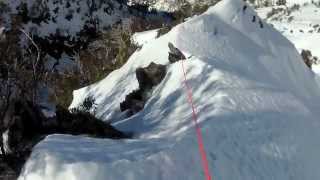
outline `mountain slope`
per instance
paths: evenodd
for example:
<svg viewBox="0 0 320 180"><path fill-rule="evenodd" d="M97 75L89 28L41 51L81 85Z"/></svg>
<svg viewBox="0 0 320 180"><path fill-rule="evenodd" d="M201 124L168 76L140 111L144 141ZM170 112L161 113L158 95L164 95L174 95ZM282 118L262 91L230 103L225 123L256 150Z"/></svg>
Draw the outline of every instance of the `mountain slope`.
<svg viewBox="0 0 320 180"><path fill-rule="evenodd" d="M224 0L203 14L175 27L167 34L144 45L141 50L136 52L122 68L112 73L102 81L74 92L74 101L70 107L77 107L87 96L94 96L97 104L97 115L107 121L112 119L117 128L134 133L135 139L117 141L59 135L50 136L36 146L20 177L21 180L56 179L75 179L79 180L92 179L100 180L129 179L136 180L151 179L155 180L170 179L183 179L187 180L204 179L198 152L197 142L191 116L191 108L187 101L186 92L182 84L183 74L180 62L168 66L166 78L153 91L150 98L142 111L130 118L124 119L119 117L119 105L130 92L138 88L135 72L136 68L146 66L150 63L168 64L168 42L172 42L177 47L189 58L185 62L187 72L188 84L192 89L202 131L210 168L214 179L264 180L275 179L287 180L320 179L320 171L317 165L320 160L318 153L320 149L319 114L320 89L315 80L315 74L305 66L299 54L290 42L270 26L259 21L255 12L250 8L243 11L244 2L240 0ZM255 22L251 22L254 15L257 18Z"/></svg>
<svg viewBox="0 0 320 180"><path fill-rule="evenodd" d="M1 8L6 10L1 12L1 16L4 19L2 23L9 25L11 21L14 21L12 15L16 15L21 16L21 20L26 31L36 35L42 37L58 34L71 38L72 37L78 36L81 31L89 30L97 27L97 31L110 26L115 23L127 18L129 13L126 4L120 0L116 1L104 0L82 1L83 0L65 0L61 1L55 0L51 1L45 0L31 0L29 1L19 0L6 1L3 6L8 8Z"/></svg>
<svg viewBox="0 0 320 180"><path fill-rule="evenodd" d="M310 50L313 56L320 57L320 49L318 45L320 42L320 2L313 2L305 1L304 4L291 6L290 5L288 9L282 6L270 8L262 8L258 9L258 13L265 18L267 22L271 24L293 43L300 52L303 50ZM314 62L317 63L313 65L313 69L316 73L319 72L320 62Z"/></svg>

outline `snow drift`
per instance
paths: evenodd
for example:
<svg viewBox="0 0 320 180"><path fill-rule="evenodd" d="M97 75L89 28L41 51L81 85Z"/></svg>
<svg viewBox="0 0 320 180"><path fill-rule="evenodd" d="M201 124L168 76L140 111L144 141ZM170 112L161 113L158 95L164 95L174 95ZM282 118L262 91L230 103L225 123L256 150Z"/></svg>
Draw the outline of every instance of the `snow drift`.
<svg viewBox="0 0 320 180"><path fill-rule="evenodd" d="M106 121L112 121L117 128L135 133L135 139L118 141L61 135L51 135L36 146L19 179L24 180L36 180L40 179L53 180L85 180L89 179L102 180L176 180L180 179L191 180L204 179L190 108L182 82L183 73L179 62L168 66L167 75L160 85L155 88L143 111L127 119L120 118L119 105L130 92L138 88L135 72L136 68L148 66L152 62L168 65L168 42L171 42L189 57L185 62L188 78L188 84L192 88L201 126L211 172L214 179L239 180L299 180L303 179L308 180L320 179L319 162L320 141L319 118L320 87L316 84L315 75L304 64L299 54L292 44L278 32L267 24L259 25L258 21L252 22L253 17L258 15L250 8L243 11L244 2L240 0L224 0L200 16L192 18L188 21L176 27L167 34L144 45L141 50L136 52L122 68L112 73L102 81L74 92L74 100L70 107L77 107L87 96L94 96L98 105L96 115Z"/></svg>

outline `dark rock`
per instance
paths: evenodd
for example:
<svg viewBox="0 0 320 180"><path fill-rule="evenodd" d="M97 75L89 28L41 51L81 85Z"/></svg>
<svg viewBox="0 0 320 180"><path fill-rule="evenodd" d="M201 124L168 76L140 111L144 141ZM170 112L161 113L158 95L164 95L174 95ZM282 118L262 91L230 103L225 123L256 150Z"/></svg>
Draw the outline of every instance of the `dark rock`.
<svg viewBox="0 0 320 180"><path fill-rule="evenodd" d="M244 5L242 10L243 12L244 14L247 8L247 5Z"/></svg>
<svg viewBox="0 0 320 180"><path fill-rule="evenodd" d="M60 106L58 106L56 112L56 116L57 126L53 126L49 128L47 126L48 131L56 133L66 134L79 135L86 134L93 137L105 138L118 139L125 138L129 138L129 136L124 133L119 131L113 127L109 124L103 122L92 115L90 113L81 111L74 111L71 113L66 109Z"/></svg>
<svg viewBox="0 0 320 180"><path fill-rule="evenodd" d="M17 169L21 169L21 163L16 163L21 159L16 158L8 157L10 156L5 157L0 155L0 180L15 180L17 179L19 175Z"/></svg>
<svg viewBox="0 0 320 180"><path fill-rule="evenodd" d="M33 104L28 102L22 101L13 101L10 105L7 111L3 120L3 125L4 129L8 130L9 141L8 144L10 148L12 154L19 153L21 150L26 151L31 151L32 146L31 141L32 142L34 138L40 136L43 130L42 127L42 122L44 118L42 114L39 109L32 105Z"/></svg>
<svg viewBox="0 0 320 180"><path fill-rule="evenodd" d="M4 130L8 132L8 140L6 143L8 146L10 148L0 154L0 179L17 179L18 175L26 160L29 156L34 145L40 141L44 136L41 136L42 129L41 128L41 122L44 118L40 112L39 109L32 105L31 103L23 101L12 101L3 119L1 133L1 137Z"/></svg>
<svg viewBox="0 0 320 180"><path fill-rule="evenodd" d="M5 65L1 64L0 65L0 79L7 79L8 77L8 69Z"/></svg>
<svg viewBox="0 0 320 180"><path fill-rule="evenodd" d="M254 15L252 19L252 22L256 22L256 16Z"/></svg>
<svg viewBox="0 0 320 180"><path fill-rule="evenodd" d="M170 63L174 63L181 60L185 60L186 58L184 54L177 48L171 43L169 41L168 46L170 51L169 54L169 58L168 58Z"/></svg>
<svg viewBox="0 0 320 180"><path fill-rule="evenodd" d="M161 82L164 78L166 74L166 67L167 66L158 64L151 62L148 67L142 68L138 68L136 71L136 77L138 81L139 85L139 89L132 92L126 96L124 101L120 104L120 108L121 112L128 111L128 116L131 116L135 114L143 109L145 104L149 97L148 95L152 90L153 87L156 86L161 83Z"/></svg>
<svg viewBox="0 0 320 180"><path fill-rule="evenodd" d="M311 69L312 67L313 61L313 57L311 51L307 50L302 50L301 55L305 64Z"/></svg>
<svg viewBox="0 0 320 180"><path fill-rule="evenodd" d="M264 24L263 24L262 20L259 19L259 24L260 28L264 28Z"/></svg>
<svg viewBox="0 0 320 180"><path fill-rule="evenodd" d="M124 100L121 104L120 102L120 110L123 112L129 109L128 116L131 116L135 114L143 109L146 101L147 99L146 95L143 91L139 89L132 92L125 97L125 102Z"/></svg>
<svg viewBox="0 0 320 180"><path fill-rule="evenodd" d="M139 88L143 90L152 88L152 87L157 85L162 81L166 74L166 67L165 65L161 65L151 62L148 67L144 68L138 68L136 71L136 77L139 83Z"/></svg>

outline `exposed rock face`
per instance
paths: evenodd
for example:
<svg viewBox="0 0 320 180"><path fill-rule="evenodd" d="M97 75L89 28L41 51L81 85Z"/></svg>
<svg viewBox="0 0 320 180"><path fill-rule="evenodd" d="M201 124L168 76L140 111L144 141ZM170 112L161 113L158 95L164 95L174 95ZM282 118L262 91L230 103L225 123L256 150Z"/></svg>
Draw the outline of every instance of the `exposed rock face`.
<svg viewBox="0 0 320 180"><path fill-rule="evenodd" d="M301 55L306 65L311 69L312 67L313 61L313 57L311 51L307 50L302 50Z"/></svg>
<svg viewBox="0 0 320 180"><path fill-rule="evenodd" d="M148 67L142 68L138 68L136 71L136 76L139 83L139 89L134 91L126 96L125 101L120 104L120 108L122 112L128 110L129 112L128 116L130 116L138 112L143 109L144 106L149 97L148 94L151 93L153 87L161 83L161 82L164 78L166 74L166 67L167 66L158 64L151 62Z"/></svg>
<svg viewBox="0 0 320 180"><path fill-rule="evenodd" d="M166 67L165 65L161 65L151 62L148 67L144 68L138 68L136 71L136 76L139 83L139 88L143 90L147 89L151 89L152 87L157 85L162 81L166 74Z"/></svg>
<svg viewBox="0 0 320 180"><path fill-rule="evenodd" d="M180 60L185 60L186 58L182 52L171 43L169 43L168 46L170 50L169 55L169 61L170 63L174 63Z"/></svg>
<svg viewBox="0 0 320 180"><path fill-rule="evenodd" d="M20 153L21 151L30 150L29 147L33 145L29 143L32 142L34 138L40 136L43 130L41 125L44 118L38 108L35 108L31 103L22 101L15 101L10 105L8 110L5 115L3 122L4 129L8 131L8 141L7 143L10 150L8 148L6 151L14 154L16 153Z"/></svg>
<svg viewBox="0 0 320 180"><path fill-rule="evenodd" d="M71 114L67 109L60 107L56 107L56 117L49 119L43 116L40 108L28 102L22 101L14 101L10 106L4 117L2 132L5 128L7 138L4 143L5 154L1 153L0 158L0 179L14 179L18 176L20 171L31 152L33 147L46 136L54 133L78 135L84 134L95 137L104 138L111 138L115 139L124 138L130 138L127 135L117 130L110 125L103 122L97 119L88 113L78 111Z"/></svg>
<svg viewBox="0 0 320 180"><path fill-rule="evenodd" d="M139 89L132 92L126 96L125 100L121 103L120 104L120 108L121 112L128 111L128 116L131 116L135 114L143 109L146 102L149 98L149 94L152 92L152 88L156 86L161 83L161 82L164 78L166 74L166 65L162 65L151 62L148 66L144 68L140 68L136 69L136 77L138 81L139 85ZM169 55L168 59L171 64L181 60L186 60L186 58L184 54L177 48L171 43L168 44L169 50Z"/></svg>

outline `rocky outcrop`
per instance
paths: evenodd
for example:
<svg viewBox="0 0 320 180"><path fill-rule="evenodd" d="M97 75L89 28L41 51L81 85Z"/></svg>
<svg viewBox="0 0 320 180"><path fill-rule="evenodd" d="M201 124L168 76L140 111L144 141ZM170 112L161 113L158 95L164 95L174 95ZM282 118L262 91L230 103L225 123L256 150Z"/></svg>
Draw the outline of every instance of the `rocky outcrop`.
<svg viewBox="0 0 320 180"><path fill-rule="evenodd" d="M1 156L0 154L0 180L15 180L18 178L20 170L24 164L25 163L20 163L26 161L26 157L20 156L19 157L10 155L5 156Z"/></svg>
<svg viewBox="0 0 320 180"><path fill-rule="evenodd" d="M304 62L310 69L312 69L312 65L317 61L318 61L318 58L313 56L310 50L302 50L301 55Z"/></svg>
<svg viewBox="0 0 320 180"><path fill-rule="evenodd" d="M130 116L138 112L143 109L145 104L148 99L153 87L154 87L161 83L161 82L164 78L166 74L166 67L167 66L158 64L151 62L148 66L144 68L140 68L136 69L136 77L138 81L139 85L139 89L134 91L126 96L125 100L120 104L120 107L121 111L128 111L128 115Z"/></svg>
<svg viewBox="0 0 320 180"><path fill-rule="evenodd" d="M147 67L143 68L137 68L136 71L136 77L139 84L139 89L132 92L126 96L124 101L120 104L120 109L122 112L127 111L127 116L131 116L135 114L143 109L146 102L150 97L153 88L161 83L161 81L165 78L166 72L166 65L162 65L151 62ZM186 58L184 54L177 48L171 43L169 43L168 46L170 51L168 53L169 55L168 59L171 64L181 60L186 60Z"/></svg>
<svg viewBox="0 0 320 180"><path fill-rule="evenodd" d="M142 68L138 68L136 71L136 76L139 83L139 88L142 90L147 90L157 85L162 81L166 74L166 67L167 66L158 64L151 62L148 67Z"/></svg>
<svg viewBox="0 0 320 180"><path fill-rule="evenodd" d="M171 43L169 43L168 46L170 51L169 54L169 61L170 63L174 63L180 60L185 60L186 58L182 52Z"/></svg>

